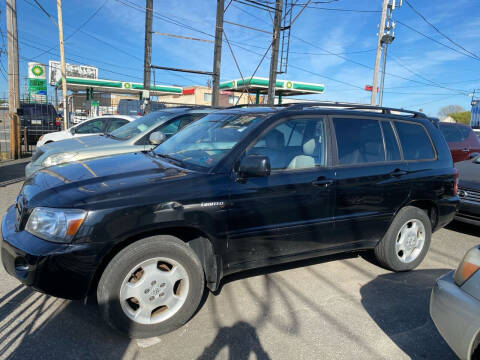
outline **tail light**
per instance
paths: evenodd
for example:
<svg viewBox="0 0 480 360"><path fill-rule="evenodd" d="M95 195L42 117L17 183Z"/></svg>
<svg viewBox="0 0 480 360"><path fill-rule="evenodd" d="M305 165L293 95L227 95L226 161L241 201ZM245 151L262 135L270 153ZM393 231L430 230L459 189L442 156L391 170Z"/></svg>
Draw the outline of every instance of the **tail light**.
<svg viewBox="0 0 480 360"><path fill-rule="evenodd" d="M454 170L454 184L453 195L456 196L458 192L458 186L459 174L457 169L455 167Z"/></svg>
<svg viewBox="0 0 480 360"><path fill-rule="evenodd" d="M480 266L480 250L478 246L476 246L468 251L457 269L454 276L454 280L457 285L461 286L479 270Z"/></svg>

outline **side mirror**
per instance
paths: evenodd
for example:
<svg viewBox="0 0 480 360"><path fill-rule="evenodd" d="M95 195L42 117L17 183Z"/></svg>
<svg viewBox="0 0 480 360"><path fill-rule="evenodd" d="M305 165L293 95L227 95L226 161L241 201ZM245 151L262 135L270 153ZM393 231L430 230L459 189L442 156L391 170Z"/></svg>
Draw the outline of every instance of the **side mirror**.
<svg viewBox="0 0 480 360"><path fill-rule="evenodd" d="M74 135L76 131L76 129L77 128L74 127L70 128L70 131L72 135Z"/></svg>
<svg viewBox="0 0 480 360"><path fill-rule="evenodd" d="M271 171L271 167L270 162L268 157L263 155L252 155L254 154L244 157L239 166L238 171L240 178L257 177L262 177L269 176Z"/></svg>
<svg viewBox="0 0 480 360"><path fill-rule="evenodd" d="M150 144L154 145L158 145L162 143L165 139L166 138L164 134L160 131L158 131L150 134L149 139Z"/></svg>

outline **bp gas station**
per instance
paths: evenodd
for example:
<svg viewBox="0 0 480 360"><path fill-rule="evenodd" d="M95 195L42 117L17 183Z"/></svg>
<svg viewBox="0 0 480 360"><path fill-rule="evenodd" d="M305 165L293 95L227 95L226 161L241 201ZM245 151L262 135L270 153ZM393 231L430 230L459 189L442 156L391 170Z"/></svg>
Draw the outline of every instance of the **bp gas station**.
<svg viewBox="0 0 480 360"><path fill-rule="evenodd" d="M182 96L191 95L192 86L185 87L172 85L155 84L151 85L149 91L145 91L143 83L98 78L98 68L86 65L67 64L66 73L66 79L67 91L70 91L69 98L69 111L74 112L81 108L90 115L97 114L100 102L110 97L110 113L116 104L112 102L112 98L142 99L142 96L157 97L158 101L162 102L162 97L170 95L169 99L174 98L177 103L182 105ZM220 87L221 92L236 95L247 94L247 102L255 100L256 104L263 103L268 90L269 79L260 77L249 77L221 82ZM275 86L276 96L280 105L285 97L293 97L303 95L323 94L325 85L284 79L277 79ZM47 102L47 66L40 63L29 63L29 77L28 86L29 102ZM59 62L49 61L48 83L54 87L55 93L62 88L62 79Z"/></svg>
<svg viewBox="0 0 480 360"><path fill-rule="evenodd" d="M220 84L220 90L228 91L243 92L250 94L255 94L255 103L260 104L260 95L266 95L268 91L269 81L267 78L255 77L249 77L245 79L238 79L222 82ZM282 103L283 96L294 96L303 95L322 94L324 91L324 84L319 84L302 82L290 80L277 80L275 86L275 92L278 97L278 104Z"/></svg>

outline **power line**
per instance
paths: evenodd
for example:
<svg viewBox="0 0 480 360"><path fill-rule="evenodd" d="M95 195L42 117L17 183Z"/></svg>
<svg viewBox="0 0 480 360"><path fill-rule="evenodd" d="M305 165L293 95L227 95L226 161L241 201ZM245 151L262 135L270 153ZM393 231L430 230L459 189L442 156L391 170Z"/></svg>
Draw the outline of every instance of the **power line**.
<svg viewBox="0 0 480 360"><path fill-rule="evenodd" d="M96 40L97 41L103 43L103 44L112 48L119 52L143 62L143 59L140 58L128 52L113 45L108 42L101 39L96 36L86 32L83 30L79 30L81 33ZM36 6L29 1L27 0L23 0L27 3L35 8L37 8L37 6ZM51 16L45 9L47 16L51 17ZM64 24L66 25L72 28L74 27L68 24Z"/></svg>
<svg viewBox="0 0 480 360"><path fill-rule="evenodd" d="M68 41L68 40L76 34L85 26L101 11L108 1L109 0L105 0L96 11L89 16L82 24L64 39L64 42ZM54 50L59 47L57 45L49 49L49 51ZM34 57L39 57L43 55L48 52L43 52L39 54Z"/></svg>
<svg viewBox="0 0 480 360"><path fill-rule="evenodd" d="M435 39L430 36L423 33L411 26L402 22L403 21L396 20L396 23L401 25L418 34L436 43L453 51L462 55L466 56L475 60L480 61L479 57L472 56L441 42Z"/></svg>
<svg viewBox="0 0 480 360"><path fill-rule="evenodd" d="M472 52L468 50L457 42L455 41L444 33L437 27L432 23L422 14L414 7L411 4L408 0L405 0L406 4L421 18L437 32L450 42L463 50L467 53L471 55L480 60L480 57Z"/></svg>
<svg viewBox="0 0 480 360"><path fill-rule="evenodd" d="M344 12L363 13L379 13L382 11L378 10L371 10L353 9L333 8L324 7L308 6L306 8L313 9L328 11ZM303 4L294 4L294 6L298 6Z"/></svg>
<svg viewBox="0 0 480 360"><path fill-rule="evenodd" d="M35 3L41 11L45 13L50 20L57 26L59 25L57 23L53 16L49 14L49 12L38 2L40 1L34 0ZM36 6L34 5L30 3L32 6ZM24 1L28 2L27 0Z"/></svg>

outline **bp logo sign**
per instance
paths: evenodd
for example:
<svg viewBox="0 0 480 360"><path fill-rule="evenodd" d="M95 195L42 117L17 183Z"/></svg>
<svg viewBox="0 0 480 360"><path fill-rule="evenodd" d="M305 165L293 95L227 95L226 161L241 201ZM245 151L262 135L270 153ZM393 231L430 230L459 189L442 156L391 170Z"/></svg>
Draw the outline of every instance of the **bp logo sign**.
<svg viewBox="0 0 480 360"><path fill-rule="evenodd" d="M44 71L42 67L38 65L34 65L31 70L32 74L37 77L41 77L44 73Z"/></svg>
<svg viewBox="0 0 480 360"><path fill-rule="evenodd" d="M291 81L289 81L286 83L286 87L289 89L291 89L293 85Z"/></svg>
<svg viewBox="0 0 480 360"><path fill-rule="evenodd" d="M124 85L124 88L129 89L131 88L131 83L124 83L123 87Z"/></svg>

